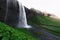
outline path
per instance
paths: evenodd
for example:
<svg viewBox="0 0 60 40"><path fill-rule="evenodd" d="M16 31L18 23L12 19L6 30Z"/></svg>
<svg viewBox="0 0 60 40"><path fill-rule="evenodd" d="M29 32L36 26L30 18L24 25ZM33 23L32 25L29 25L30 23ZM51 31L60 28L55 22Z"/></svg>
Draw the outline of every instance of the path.
<svg viewBox="0 0 60 40"><path fill-rule="evenodd" d="M48 32L43 28L41 27L37 27L35 26L31 28L30 31L31 32L33 33L33 36L34 35L42 40L60 40L60 37L57 36ZM36 35L36 33L35 35L33 31L40 32L41 32L41 35Z"/></svg>

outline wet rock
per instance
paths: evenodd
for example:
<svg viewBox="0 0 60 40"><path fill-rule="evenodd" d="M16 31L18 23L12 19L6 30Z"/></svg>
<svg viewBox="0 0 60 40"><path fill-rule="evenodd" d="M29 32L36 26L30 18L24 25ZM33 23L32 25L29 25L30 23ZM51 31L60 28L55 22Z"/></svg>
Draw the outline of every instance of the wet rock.
<svg viewBox="0 0 60 40"><path fill-rule="evenodd" d="M6 23L7 24L8 24L12 26L16 26L17 22L18 22L19 10L19 6L17 1L15 0L0 0L0 21L2 21Z"/></svg>

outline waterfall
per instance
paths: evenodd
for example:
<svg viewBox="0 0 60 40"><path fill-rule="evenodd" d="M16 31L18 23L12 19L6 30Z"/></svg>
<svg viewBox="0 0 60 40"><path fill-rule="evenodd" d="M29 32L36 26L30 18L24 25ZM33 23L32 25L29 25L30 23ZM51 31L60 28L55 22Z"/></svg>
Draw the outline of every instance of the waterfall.
<svg viewBox="0 0 60 40"><path fill-rule="evenodd" d="M17 21L19 21L17 26L19 27L17 28L30 28L32 27L28 25L27 22L26 14L24 6L21 4L19 0L18 0L19 6L19 20Z"/></svg>
<svg viewBox="0 0 60 40"><path fill-rule="evenodd" d="M27 20L26 16L25 7L21 4L19 0L6 0L7 4L6 2L6 12L4 20L4 22L12 26L19 28L31 28L31 26L27 24ZM18 7L19 4L19 9L16 7ZM15 11L18 10L19 10L19 12ZM17 4L18 2L18 5Z"/></svg>

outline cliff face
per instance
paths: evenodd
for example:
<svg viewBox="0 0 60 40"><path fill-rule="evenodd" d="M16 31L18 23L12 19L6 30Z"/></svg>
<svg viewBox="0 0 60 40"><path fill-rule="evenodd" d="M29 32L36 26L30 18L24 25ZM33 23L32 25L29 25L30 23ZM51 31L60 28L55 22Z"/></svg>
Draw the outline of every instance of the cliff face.
<svg viewBox="0 0 60 40"><path fill-rule="evenodd" d="M8 24L12 25L16 25L17 21L18 22L19 10L19 6L17 1L15 0L0 0L0 21L2 21ZM7 1L8 1L8 2L7 3Z"/></svg>
<svg viewBox="0 0 60 40"><path fill-rule="evenodd" d="M14 26L12 25L16 26L18 22L19 16L19 5L17 1L15 0L8 0L8 2L7 4L7 0L0 0L0 21L2 21L8 24ZM38 11L37 11L34 9L28 9L26 6L25 8L27 19L29 19L36 15L37 16L42 16L43 15L42 12Z"/></svg>
<svg viewBox="0 0 60 40"><path fill-rule="evenodd" d="M19 19L18 15L19 17L19 6L17 0L15 3L15 0L10 0L8 4L8 5L7 9L9 9L5 11L9 11L5 14L5 19L4 19L6 23L12 25L12 26L16 26L18 22L18 17Z"/></svg>
<svg viewBox="0 0 60 40"><path fill-rule="evenodd" d="M44 14L42 12L32 8L33 9L29 9L25 7L26 14L28 19L34 16L43 16Z"/></svg>
<svg viewBox="0 0 60 40"><path fill-rule="evenodd" d="M40 11L33 8L29 9L33 12L30 13L34 12L32 13L35 14L37 16L43 16L43 13Z"/></svg>
<svg viewBox="0 0 60 40"><path fill-rule="evenodd" d="M0 0L0 21L3 21L5 16L6 10L6 0Z"/></svg>

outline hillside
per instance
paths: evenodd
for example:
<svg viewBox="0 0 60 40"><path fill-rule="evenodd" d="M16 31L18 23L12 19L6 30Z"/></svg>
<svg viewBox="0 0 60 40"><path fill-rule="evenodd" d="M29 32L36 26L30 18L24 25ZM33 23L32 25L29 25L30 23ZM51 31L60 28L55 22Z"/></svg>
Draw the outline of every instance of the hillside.
<svg viewBox="0 0 60 40"><path fill-rule="evenodd" d="M42 27L47 30L47 31L56 35L60 36L60 21L58 22L59 21L55 21L51 18L47 16L40 16L36 15L38 16L35 15L33 16L29 19L28 18L28 23L32 25L36 25L38 27Z"/></svg>
<svg viewBox="0 0 60 40"><path fill-rule="evenodd" d="M1 22L0 23L0 40L39 40L39 39L34 37L32 34L33 33L31 33L26 29L22 29L14 28L10 26L8 26L8 25Z"/></svg>

